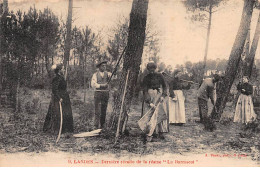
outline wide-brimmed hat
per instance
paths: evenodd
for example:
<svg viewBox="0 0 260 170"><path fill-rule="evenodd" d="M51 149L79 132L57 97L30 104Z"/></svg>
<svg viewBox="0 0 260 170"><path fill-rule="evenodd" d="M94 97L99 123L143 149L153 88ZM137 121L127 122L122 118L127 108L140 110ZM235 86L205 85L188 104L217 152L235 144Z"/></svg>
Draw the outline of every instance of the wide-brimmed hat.
<svg viewBox="0 0 260 170"><path fill-rule="evenodd" d="M103 64L107 64L107 61L102 61L97 64L96 65L97 69L98 68Z"/></svg>

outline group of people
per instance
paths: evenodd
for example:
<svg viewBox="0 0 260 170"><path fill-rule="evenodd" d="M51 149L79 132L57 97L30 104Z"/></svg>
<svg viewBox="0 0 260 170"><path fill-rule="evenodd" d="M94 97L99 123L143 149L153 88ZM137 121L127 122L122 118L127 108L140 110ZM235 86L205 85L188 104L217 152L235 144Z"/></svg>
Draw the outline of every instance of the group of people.
<svg viewBox="0 0 260 170"><path fill-rule="evenodd" d="M152 62L147 64L147 69L149 73L145 76L142 83L143 87L145 100L149 108L145 115L140 119L138 123L140 128L146 135L146 140L151 141L154 136L158 136L160 138L164 138L162 134L169 131L169 124L173 123L176 125L182 125L186 123L185 118L185 98L182 91L185 88L180 77L180 70L175 70L173 79L168 83L168 87L163 75L165 75L155 71L156 67L155 63ZM215 74L210 78L205 78L200 86L198 90L197 96L200 120L199 122L204 124L206 130L212 131L216 128L214 122L213 117L208 112L208 101L209 99L215 108L216 101L216 85L221 79L220 75ZM247 124L256 120L257 115L255 114L252 99L253 86L249 82L249 78L245 75L242 82L238 84L237 89L239 91L240 95L237 102L234 118L234 122L238 122L240 123ZM167 89L169 90L167 93Z"/></svg>
<svg viewBox="0 0 260 170"><path fill-rule="evenodd" d="M190 88L190 84L183 86L180 69L174 72L174 77L171 77L170 81L166 81L165 77L165 73L156 72L157 66L154 62L149 62L147 65L148 74L143 77L142 86L144 97L145 106L145 111L138 123L139 127L144 132L146 141L151 141L155 136L164 139L163 133L169 132L169 124L182 125L186 123L185 112L185 98L182 90ZM52 95L51 100L44 124L43 128L44 132L56 133L61 129L63 134L73 134L73 119L70 99L67 90L66 82L63 76L64 70L63 65L59 64L52 67L56 75L52 82ZM103 61L96 65L97 67L97 72L93 74L91 81L91 85L94 90L94 104L95 108L94 121L93 120L95 129L100 129L104 128L109 97L109 82L111 79L111 73L106 70L107 61ZM240 95L237 104L234 118L234 122L247 123L256 120L256 115L254 111L252 99L252 85L248 83L248 77L244 77L242 82L237 87L241 94ZM215 84L221 79L219 75L215 74L212 78L208 78L204 79L198 90L198 104L200 120L201 123L208 123L212 121L211 117L208 113L208 99L210 99L213 105L215 105L214 94L215 88ZM62 128L60 126L61 114L63 119Z"/></svg>

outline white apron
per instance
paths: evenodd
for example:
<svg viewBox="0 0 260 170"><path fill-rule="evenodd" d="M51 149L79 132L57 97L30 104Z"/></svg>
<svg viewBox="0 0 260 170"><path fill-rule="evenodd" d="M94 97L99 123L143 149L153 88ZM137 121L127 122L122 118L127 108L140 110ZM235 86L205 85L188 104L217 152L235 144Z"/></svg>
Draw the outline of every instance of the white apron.
<svg viewBox="0 0 260 170"><path fill-rule="evenodd" d="M157 103L158 103L155 109L153 109L149 108L142 118L138 121L138 124L141 130L147 134L147 136L152 136L155 132L155 134L165 132L163 133L168 132L168 116L167 111L168 113L167 102L166 103L167 99L166 97L163 102L159 103L158 102L158 101L162 95L160 92L159 94L157 90L148 89L148 93L151 98L152 103L156 104Z"/></svg>
<svg viewBox="0 0 260 170"><path fill-rule="evenodd" d="M249 94L249 96L242 94L240 94L240 95L237 102L235 114L234 118L234 122L244 123L248 123L253 121L255 120L257 116L254 111L254 108L251 96Z"/></svg>
<svg viewBox="0 0 260 170"><path fill-rule="evenodd" d="M183 94L182 90L174 90L175 97L177 98L177 101L173 101L171 97L170 96L168 102L169 106L169 123L186 123L185 116L185 103L184 105L185 98Z"/></svg>

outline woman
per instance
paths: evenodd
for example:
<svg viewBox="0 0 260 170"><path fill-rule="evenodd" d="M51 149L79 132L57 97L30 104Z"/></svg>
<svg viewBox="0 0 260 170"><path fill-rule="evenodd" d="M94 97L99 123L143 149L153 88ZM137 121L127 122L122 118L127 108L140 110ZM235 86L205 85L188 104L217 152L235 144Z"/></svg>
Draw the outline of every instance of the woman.
<svg viewBox="0 0 260 170"><path fill-rule="evenodd" d="M182 85L182 84L180 81L181 72L180 70L176 70L174 73L174 79L170 82L169 87L170 96L169 99L169 123L172 123L176 125L184 125L182 124L186 123L185 116L185 105L184 103L185 99L182 89L185 88L189 88L189 86L186 87Z"/></svg>
<svg viewBox="0 0 260 170"><path fill-rule="evenodd" d="M59 133L61 116L60 111L60 104L61 102L62 112L63 123L62 126L62 133L73 133L73 118L72 113L71 104L68 92L67 91L67 87L66 82L63 76L64 70L63 65L59 64L60 65L55 65L51 68L53 69L55 73L55 77L52 81L52 95L47 115L44 123L43 130L45 132L55 134Z"/></svg>
<svg viewBox="0 0 260 170"><path fill-rule="evenodd" d="M150 61L147 65L147 69L149 73L144 77L143 82L143 88L144 92L145 100L149 109L148 110L144 116L140 119L138 123L140 128L146 133L146 138L147 142L152 140L152 136L157 136L162 139L164 139L163 133L168 132L167 106L164 98L167 96L167 93L165 81L161 73L155 72L156 68L156 64Z"/></svg>
<svg viewBox="0 0 260 170"><path fill-rule="evenodd" d="M237 90L241 93L239 97L237 102L235 114L234 118L234 122L238 122L241 123L246 124L255 120L257 116L254 111L254 108L251 95L252 95L253 91L253 87L250 83L249 85L249 79L247 76L243 76L243 82L238 84L237 86Z"/></svg>

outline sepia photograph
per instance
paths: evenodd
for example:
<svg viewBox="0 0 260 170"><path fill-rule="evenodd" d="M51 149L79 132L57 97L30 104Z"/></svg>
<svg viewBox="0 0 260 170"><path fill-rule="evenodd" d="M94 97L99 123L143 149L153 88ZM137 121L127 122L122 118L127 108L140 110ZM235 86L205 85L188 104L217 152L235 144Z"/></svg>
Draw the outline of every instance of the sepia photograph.
<svg viewBox="0 0 260 170"><path fill-rule="evenodd" d="M260 167L260 42L260 0L254 0L0 0L0 167Z"/></svg>

